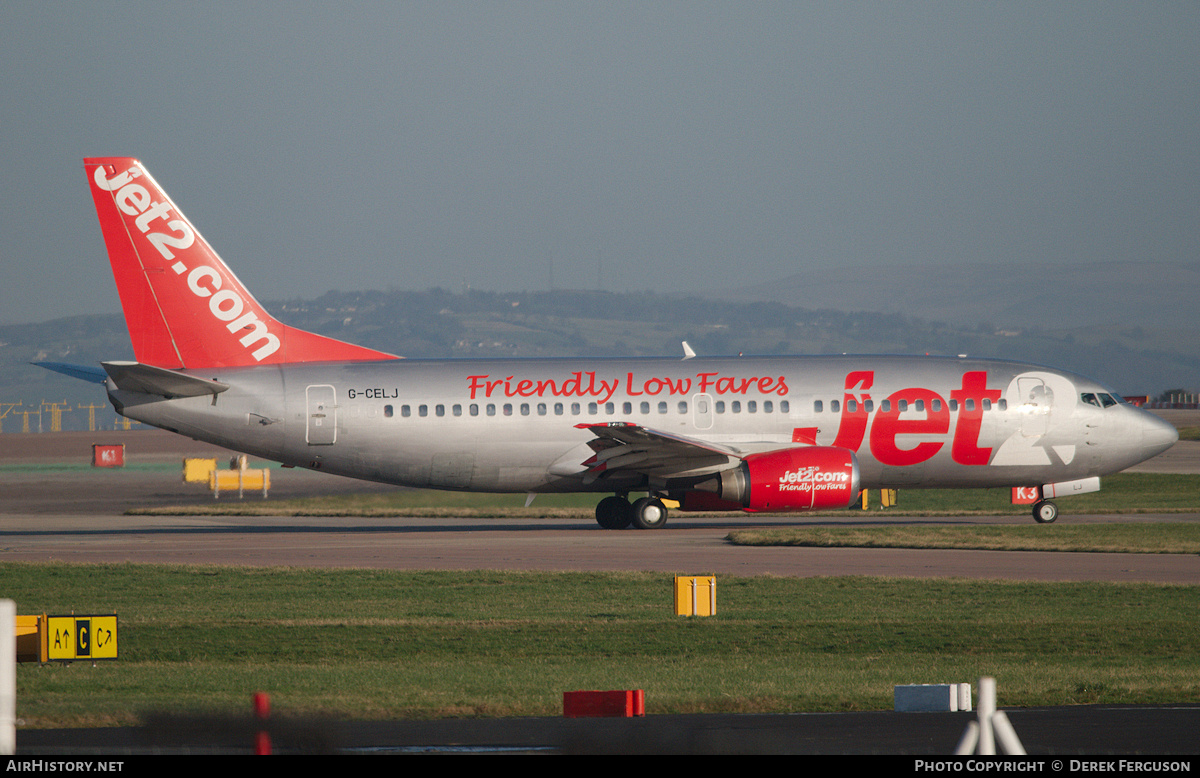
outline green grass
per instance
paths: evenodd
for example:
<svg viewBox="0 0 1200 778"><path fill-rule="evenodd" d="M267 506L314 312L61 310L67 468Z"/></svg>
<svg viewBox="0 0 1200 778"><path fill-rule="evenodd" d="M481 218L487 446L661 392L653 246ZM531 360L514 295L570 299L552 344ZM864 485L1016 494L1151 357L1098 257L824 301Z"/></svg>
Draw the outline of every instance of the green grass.
<svg viewBox="0 0 1200 778"><path fill-rule="evenodd" d="M378 719L457 716L558 715L563 690L644 688L647 713L828 711L890 709L895 684L960 682L995 675L1002 705L1200 702L1200 587L1174 585L836 578L719 577L716 617L690 619L673 615L671 575L642 573L431 572L11 563L0 565L0 594L16 600L19 613L117 612L120 626L120 658L108 663L18 667L18 715L27 727L126 725L153 711L246 713L253 691L269 691L276 714Z"/></svg>
<svg viewBox="0 0 1200 778"><path fill-rule="evenodd" d="M125 472L143 473L148 472L180 472L179 462L128 462L120 468L97 468L88 461L84 462L28 463L7 464L0 465L0 474L13 474L68 473L89 474L102 473L107 477Z"/></svg>
<svg viewBox="0 0 1200 778"><path fill-rule="evenodd" d="M946 527L917 526L873 527L809 527L744 530L731 532L728 539L736 545L835 547L977 549L985 550L1200 554L1200 523L1113 523L1039 526L1031 524L1018 526L974 525Z"/></svg>
<svg viewBox="0 0 1200 778"><path fill-rule="evenodd" d="M538 495L532 507L524 508L525 495L446 492L427 490L398 489L394 491L336 495L285 500L257 499L215 501L201 505L132 509L128 513L143 515L304 515L381 517L394 516L457 516L479 518L541 517L556 518L566 517L591 518L600 494ZM1103 478L1101 491L1059 500L1060 514L1175 513L1200 511L1200 475L1128 473ZM871 494L875 507L869 514L883 516L991 515L1029 515L1030 506L1011 504L1009 489L916 489L900 491L898 506L879 511L877 490ZM862 513L853 510L807 514L849 516Z"/></svg>

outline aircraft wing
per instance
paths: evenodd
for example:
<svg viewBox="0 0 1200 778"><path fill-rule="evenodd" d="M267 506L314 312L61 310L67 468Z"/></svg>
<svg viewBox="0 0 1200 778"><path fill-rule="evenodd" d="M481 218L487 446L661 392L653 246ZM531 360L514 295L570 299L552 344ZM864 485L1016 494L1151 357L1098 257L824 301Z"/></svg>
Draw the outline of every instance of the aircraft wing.
<svg viewBox="0 0 1200 778"><path fill-rule="evenodd" d="M595 436L587 445L596 453L583 463L585 482L590 483L600 478L615 475L641 474L655 478L673 478L702 475L723 469L744 456L747 452L734 447L652 429L628 422L577 424L577 428L590 430Z"/></svg>

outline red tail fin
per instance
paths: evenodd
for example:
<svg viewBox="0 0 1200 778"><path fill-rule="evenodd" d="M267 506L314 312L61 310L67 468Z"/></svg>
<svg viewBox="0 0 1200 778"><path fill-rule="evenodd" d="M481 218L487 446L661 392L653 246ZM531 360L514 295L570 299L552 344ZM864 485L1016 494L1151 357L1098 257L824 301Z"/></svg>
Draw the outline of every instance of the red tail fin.
<svg viewBox="0 0 1200 778"><path fill-rule="evenodd" d="M392 359L397 357L289 327L272 318L250 294L138 161L131 158L90 158L84 162L137 360L143 363L169 368L223 367L323 361L362 361Z"/></svg>

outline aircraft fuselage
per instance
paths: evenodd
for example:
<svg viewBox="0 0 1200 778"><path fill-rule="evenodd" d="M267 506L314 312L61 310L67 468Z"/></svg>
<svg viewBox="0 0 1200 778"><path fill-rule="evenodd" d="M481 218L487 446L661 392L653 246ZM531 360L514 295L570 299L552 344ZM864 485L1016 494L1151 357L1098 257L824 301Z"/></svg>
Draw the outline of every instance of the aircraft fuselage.
<svg viewBox="0 0 1200 778"><path fill-rule="evenodd" d="M654 478L626 473L589 481L582 478L591 432L576 425L628 422L670 434L762 451L800 445L837 446L857 453L863 487L1004 487L1080 479L1116 472L1173 443L1175 430L1151 415L1123 402L1104 406L1082 401L1085 395L1115 396L1104 387L1084 377L1033 365L979 359L887 356L813 356L756 358L397 361L228 368L184 372L230 385L221 395L170 399L109 388L114 402L130 418L280 462L363 479L415 487L498 492L610 491L643 487ZM727 458L672 477L696 478L730 466Z"/></svg>

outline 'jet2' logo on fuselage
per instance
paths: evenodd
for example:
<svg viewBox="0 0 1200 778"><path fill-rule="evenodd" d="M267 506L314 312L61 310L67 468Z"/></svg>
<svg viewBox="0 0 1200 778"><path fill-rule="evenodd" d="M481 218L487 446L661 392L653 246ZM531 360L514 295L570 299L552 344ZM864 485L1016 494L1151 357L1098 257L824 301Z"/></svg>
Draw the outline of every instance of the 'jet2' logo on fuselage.
<svg viewBox="0 0 1200 778"><path fill-rule="evenodd" d="M911 466L929 460L944 446L944 441L923 441L910 448L900 448L897 442L898 435L945 435L950 429L950 411L944 399L934 391L918 387L902 389L889 395L886 411L882 407L872 414L867 408L874 379L874 371L855 371L847 374L837 437L832 445L858 451L864 441L870 415L874 417L870 424L870 452L881 464L893 466ZM963 374L961 388L951 391L950 397L958 406L958 416L951 443L951 458L961 465L987 465L993 449L979 446L979 438L985 405L998 401L1002 390L987 388L987 371L971 371ZM914 406L919 400L927 410L924 418L901 419L901 401Z"/></svg>

